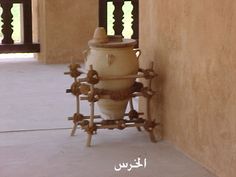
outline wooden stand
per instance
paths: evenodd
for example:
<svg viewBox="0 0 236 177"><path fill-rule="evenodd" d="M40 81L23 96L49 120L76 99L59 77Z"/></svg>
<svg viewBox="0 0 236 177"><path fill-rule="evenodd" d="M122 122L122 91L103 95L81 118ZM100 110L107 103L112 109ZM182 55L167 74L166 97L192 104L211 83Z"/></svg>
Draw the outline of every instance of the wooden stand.
<svg viewBox="0 0 236 177"><path fill-rule="evenodd" d="M91 64L89 70L82 69L78 64L71 64L69 67L71 72L65 72L65 74L69 74L74 80L74 83L70 86L72 87L65 92L70 93L76 96L76 112L73 117L69 117L68 120L73 120L74 124L71 132L71 136L75 135L77 127L79 126L87 132L88 136L86 145L89 147L91 146L92 135L96 134L98 129L118 129L122 130L129 127L136 127L139 132L142 126L149 134L151 142L157 142L154 133L154 128L159 124L154 121L151 117L150 110L150 101L152 97L155 93L151 90L152 84L152 80L156 75L153 69L153 63L151 63L149 69L139 69L139 73L137 75L133 75L114 77L100 77L96 71L94 70ZM100 99L114 99L115 91L103 90L96 88L96 84L100 81L108 80L133 79L142 78L148 80L148 86L144 88L143 84L136 82L132 88L124 90L123 95L117 100L125 100L129 98L130 112L125 114L123 119L115 120L105 120L99 115L95 115L94 111L95 103ZM137 97L142 96L146 98L146 107L147 119L139 117L145 114L143 113L139 113L134 109L133 102L133 98ZM90 102L90 116L85 116L80 113L80 101L84 100ZM82 74L86 76L81 78L78 77ZM119 94L123 93L119 90Z"/></svg>

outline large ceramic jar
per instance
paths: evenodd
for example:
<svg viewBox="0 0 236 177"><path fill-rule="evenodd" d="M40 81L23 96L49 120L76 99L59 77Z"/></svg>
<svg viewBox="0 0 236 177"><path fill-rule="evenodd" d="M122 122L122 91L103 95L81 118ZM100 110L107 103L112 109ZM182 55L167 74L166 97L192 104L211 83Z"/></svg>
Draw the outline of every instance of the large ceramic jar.
<svg viewBox="0 0 236 177"><path fill-rule="evenodd" d="M121 76L132 75L137 74L139 66L137 57L136 52L134 48L136 41L131 39L122 39L121 37L113 36L106 36L104 28L97 28L94 35L93 39L88 42L89 49L86 53L86 64L85 62L86 69L89 69L89 65L93 65L93 69L97 71L100 77L106 77ZM101 112L102 118L110 120L119 119L123 118L127 106L128 100L116 101L108 99L100 99L97 104ZM94 86L97 88L104 89L112 91L118 91L127 89L131 87L134 83L135 79L121 79L119 80L114 80L98 81L100 82Z"/></svg>

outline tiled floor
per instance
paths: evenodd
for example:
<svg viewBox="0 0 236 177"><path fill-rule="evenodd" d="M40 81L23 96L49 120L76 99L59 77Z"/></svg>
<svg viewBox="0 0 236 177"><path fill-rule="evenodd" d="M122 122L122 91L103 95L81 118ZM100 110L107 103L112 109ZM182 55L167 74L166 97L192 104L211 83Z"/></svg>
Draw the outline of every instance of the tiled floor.
<svg viewBox="0 0 236 177"><path fill-rule="evenodd" d="M135 129L129 129L122 131L101 130L93 138L93 148L85 148L86 135L83 131L79 130L76 137L70 137L69 135L71 124L66 118L74 113L74 98L70 95L65 94L66 88L70 86L71 80L68 76L64 76L63 73L66 69L66 65L44 65L30 59L26 59L24 63L16 61L8 62L7 60L0 62L0 123L0 177L90 177L99 176L104 177L121 176L150 177L215 177L202 167L189 159L177 150L170 144L164 141L154 144L150 142L145 132L139 132ZM130 171L125 167L118 172L114 171L114 167L122 163L134 164L134 160L140 158L142 162L146 159L146 168L143 167L135 168ZM84 102L81 109L84 114L88 111L88 106ZM21 131L23 130L36 130L34 131Z"/></svg>

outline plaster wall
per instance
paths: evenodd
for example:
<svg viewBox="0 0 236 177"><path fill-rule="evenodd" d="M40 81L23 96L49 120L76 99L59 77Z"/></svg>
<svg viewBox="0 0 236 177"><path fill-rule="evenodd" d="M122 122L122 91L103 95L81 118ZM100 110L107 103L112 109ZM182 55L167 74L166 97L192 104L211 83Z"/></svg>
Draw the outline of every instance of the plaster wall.
<svg viewBox="0 0 236 177"><path fill-rule="evenodd" d="M161 120L163 127L163 138L171 142L188 155L199 162L220 177L234 177L236 173L236 63L236 1L232 0L177 0L140 0L140 23L140 47L143 51L143 55L141 59L142 66L146 67L150 61L154 61L156 70L160 77L154 81L153 89L159 91L160 95L156 95L152 102L152 116Z"/></svg>
<svg viewBox="0 0 236 177"><path fill-rule="evenodd" d="M39 13L38 9L39 11L38 6L38 0L33 0L31 1L32 3L32 13L33 11L32 16L32 21L33 37L33 42L37 42L38 44L39 38L39 33L38 28L39 30L38 21L38 17Z"/></svg>
<svg viewBox="0 0 236 177"><path fill-rule="evenodd" d="M93 32L97 25L98 13L98 1L96 0L44 0L38 0L39 12L38 20L39 26L39 41L41 45L41 51L39 55L38 54L38 59L44 63L67 63L73 60L77 62L83 60L82 53L87 47L87 41L93 36Z"/></svg>

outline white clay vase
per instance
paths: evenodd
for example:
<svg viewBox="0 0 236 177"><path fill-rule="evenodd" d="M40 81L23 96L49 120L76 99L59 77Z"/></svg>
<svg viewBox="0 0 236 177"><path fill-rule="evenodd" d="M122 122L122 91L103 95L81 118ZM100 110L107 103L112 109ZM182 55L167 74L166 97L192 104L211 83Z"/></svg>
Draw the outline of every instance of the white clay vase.
<svg viewBox="0 0 236 177"><path fill-rule="evenodd" d="M104 28L99 27L95 31L93 39L89 41L89 49L84 52L85 56L85 66L88 71L92 64L93 69L97 71L100 77L107 77L122 76L133 75L137 74L139 68L138 59L139 55L141 54L140 50L134 50L134 48L136 41L132 39L123 39L119 36L110 36L104 35L105 31ZM125 113L128 101L128 99L120 101L116 101L109 99L100 99L97 103L101 113L102 118L109 120L122 119ZM96 88L108 90L113 91L118 91L130 88L134 83L136 79L122 79L118 80L113 80L99 81L99 83L95 85Z"/></svg>

